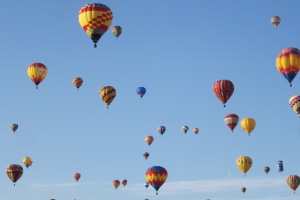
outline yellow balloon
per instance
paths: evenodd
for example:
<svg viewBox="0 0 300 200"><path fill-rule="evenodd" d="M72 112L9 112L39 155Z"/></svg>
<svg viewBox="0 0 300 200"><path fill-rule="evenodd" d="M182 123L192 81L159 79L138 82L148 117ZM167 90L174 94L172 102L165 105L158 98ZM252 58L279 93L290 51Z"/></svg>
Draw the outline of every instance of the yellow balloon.
<svg viewBox="0 0 300 200"><path fill-rule="evenodd" d="M32 165L33 162L31 158L27 156L23 159L22 163L23 161L23 163L27 168Z"/></svg>
<svg viewBox="0 0 300 200"><path fill-rule="evenodd" d="M246 132L247 132L250 137L250 134L254 129L256 125L256 121L252 118L244 118L243 120L242 118L241 125L242 129Z"/></svg>
<svg viewBox="0 0 300 200"><path fill-rule="evenodd" d="M237 167L246 175L246 174L248 171L252 166L252 159L250 157L246 156L239 156L241 157L237 158L236 163Z"/></svg>
<svg viewBox="0 0 300 200"><path fill-rule="evenodd" d="M27 70L27 73L30 79L35 83L36 87L37 89L38 87L38 85L44 80L47 75L48 71L47 67L44 64L40 63L33 63L30 65L29 66Z"/></svg>

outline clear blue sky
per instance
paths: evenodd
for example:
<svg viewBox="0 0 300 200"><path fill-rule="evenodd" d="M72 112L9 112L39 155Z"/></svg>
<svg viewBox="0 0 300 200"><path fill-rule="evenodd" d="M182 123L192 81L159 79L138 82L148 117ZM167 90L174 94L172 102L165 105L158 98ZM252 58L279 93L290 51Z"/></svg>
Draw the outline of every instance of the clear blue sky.
<svg viewBox="0 0 300 200"><path fill-rule="evenodd" d="M0 72L2 74L0 91L1 95L0 108L0 170L1 199L14 200L40 200L53 198L59 200L95 200L99 199L130 200L154 199L159 200L197 200L201 199L222 200L291 200L300 198L298 190L295 195L286 183L286 176L300 173L300 164L298 142L300 138L300 126L298 118L287 102L291 96L300 93L300 77L295 77L291 89L286 79L276 70L275 62L277 55L283 48L290 47L300 48L299 1L262 1L218 0L212 1L190 0L186 2L177 0L151 1L132 0L128 1L100 1L112 9L114 16L112 26L119 25L124 29L122 34L117 40L109 29L94 48L91 40L81 28L78 21L78 11L90 1L63 1L29 0L16 3L7 0L1 2L3 8L0 14L2 21ZM156 196L153 187L144 188L146 169L154 165L160 165L167 169L169 177ZM244 132L239 123L232 134L224 122L225 114L234 113L241 118L253 117L257 124L250 137ZM212 90L213 83L220 79L229 79L235 84L235 90L225 109ZM27 67L33 62L43 62L49 69L48 75L37 90L27 75ZM117 96L108 109L99 97L99 89L108 84L116 88ZM14 187L5 172L6 167L14 163L24 166L24 174ZM253 165L245 178L235 163L236 159L244 154L253 158ZM115 179L128 179L128 184L115 190L110 183ZM282 22L276 30L270 22L270 18L275 15L281 16ZM72 84L73 77L81 76L84 82L79 91ZM138 86L144 86L148 91L141 101L135 91ZM27 169L21 162L26 155L32 158L34 164ZM154 135L154 141L150 147L144 141L145 135ZM167 130L162 137L155 128L163 124ZM283 160L284 172L277 172L277 160ZM20 128L14 133L9 129L12 123L18 123ZM81 178L78 183L72 178L75 172L81 172ZM189 126L190 130L186 135L180 130L183 125ZM268 165L272 169L267 176L262 169ZM191 130L197 126L201 131L196 136ZM146 150L151 154L147 161L142 156ZM243 194L240 187L246 187L247 191Z"/></svg>

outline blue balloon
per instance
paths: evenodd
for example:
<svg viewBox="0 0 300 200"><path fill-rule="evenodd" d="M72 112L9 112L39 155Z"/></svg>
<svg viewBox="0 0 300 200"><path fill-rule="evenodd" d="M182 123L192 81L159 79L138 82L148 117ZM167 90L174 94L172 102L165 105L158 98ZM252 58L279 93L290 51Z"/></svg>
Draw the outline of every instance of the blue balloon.
<svg viewBox="0 0 300 200"><path fill-rule="evenodd" d="M136 91L138 95L142 98L145 94L146 93L146 89L143 87L138 87Z"/></svg>

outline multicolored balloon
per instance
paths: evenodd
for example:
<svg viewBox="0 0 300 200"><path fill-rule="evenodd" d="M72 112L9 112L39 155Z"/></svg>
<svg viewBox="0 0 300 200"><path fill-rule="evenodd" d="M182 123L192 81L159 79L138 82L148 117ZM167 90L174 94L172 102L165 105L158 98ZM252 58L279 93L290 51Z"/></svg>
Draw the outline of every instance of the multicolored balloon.
<svg viewBox="0 0 300 200"><path fill-rule="evenodd" d="M273 24L275 28L277 28L281 21L281 18L278 16L273 16L271 19L271 24Z"/></svg>
<svg viewBox="0 0 300 200"><path fill-rule="evenodd" d="M219 100L221 101L225 108L226 101L227 102L232 95L234 91L234 87L233 83L229 80L219 80L214 83L213 88L214 93Z"/></svg>
<svg viewBox="0 0 300 200"><path fill-rule="evenodd" d="M116 189L119 187L120 183L120 181L118 180L113 180L112 183L113 187Z"/></svg>
<svg viewBox="0 0 300 200"><path fill-rule="evenodd" d="M33 63L30 65L29 66L27 70L27 73L30 79L35 83L36 87L36 89L38 89L38 85L44 80L47 75L48 71L47 67L44 64L40 63Z"/></svg>
<svg viewBox="0 0 300 200"><path fill-rule="evenodd" d="M237 166L244 174L246 177L246 174L248 171L252 166L252 159L250 157L246 156L241 156L237 158L236 163Z"/></svg>
<svg viewBox="0 0 300 200"><path fill-rule="evenodd" d="M298 73L300 69L300 53L299 49L292 47L288 47L290 48L284 48L279 54L276 60L276 66L278 71L287 79L290 84L290 88L292 86L292 82Z"/></svg>
<svg viewBox="0 0 300 200"><path fill-rule="evenodd" d="M300 117L300 95L296 95L292 96L289 100L289 104L291 108L295 111L298 117Z"/></svg>
<svg viewBox="0 0 300 200"><path fill-rule="evenodd" d="M166 129L166 127L164 126L159 126L157 129L158 132L162 135L165 133Z"/></svg>
<svg viewBox="0 0 300 200"><path fill-rule="evenodd" d="M120 26L114 26L112 29L112 33L116 36L117 40L120 35L121 35L122 31L122 27Z"/></svg>
<svg viewBox="0 0 300 200"><path fill-rule="evenodd" d="M198 134L199 130L199 128L194 128L193 131L195 134Z"/></svg>
<svg viewBox="0 0 300 200"><path fill-rule="evenodd" d="M186 133L188 132L189 128L188 126L182 126L182 129L183 133L187 134Z"/></svg>
<svg viewBox="0 0 300 200"><path fill-rule="evenodd" d="M116 91L114 87L110 86L105 86L100 89L100 96L104 103L105 103L108 109L109 106L116 96Z"/></svg>
<svg viewBox="0 0 300 200"><path fill-rule="evenodd" d="M122 179L124 180L121 180L121 184L125 187L127 185L128 181L126 179Z"/></svg>
<svg viewBox="0 0 300 200"><path fill-rule="evenodd" d="M18 124L13 123L12 125L11 123L11 128L13 132L17 132L16 131L18 128Z"/></svg>
<svg viewBox="0 0 300 200"><path fill-rule="evenodd" d="M14 184L14 186L16 182L20 179L23 174L23 170L22 166L21 166L17 164L13 164L9 165L6 169L6 173L7 175L11 180Z"/></svg>
<svg viewBox="0 0 300 200"><path fill-rule="evenodd" d="M154 137L152 136L145 136L145 142L150 146L154 140Z"/></svg>
<svg viewBox="0 0 300 200"><path fill-rule="evenodd" d="M79 22L84 31L85 31L92 40L94 43L94 47L96 48L97 47L97 43L99 40L109 28L111 25L113 18L113 14L111 10L108 6L102 4L96 3L91 3L93 4L88 4L82 7L79 12L78 19L79 17Z"/></svg>
<svg viewBox="0 0 300 200"><path fill-rule="evenodd" d="M286 181L288 185L294 192L294 194L299 185L300 181L300 177L297 175L291 175L287 177Z"/></svg>
<svg viewBox="0 0 300 200"><path fill-rule="evenodd" d="M269 173L270 169L271 168L267 166L265 168L264 166L264 171L267 175Z"/></svg>
<svg viewBox="0 0 300 200"><path fill-rule="evenodd" d="M244 118L243 120L242 118L241 125L242 129L246 132L247 132L250 137L250 134L254 129L256 125L256 121L252 118Z"/></svg>
<svg viewBox="0 0 300 200"><path fill-rule="evenodd" d="M146 92L146 88L142 87L138 87L136 91L138 95L142 98L145 94Z"/></svg>
<svg viewBox="0 0 300 200"><path fill-rule="evenodd" d="M79 77L77 77L73 79L73 84L78 90L80 88L83 83L83 79Z"/></svg>
<svg viewBox="0 0 300 200"><path fill-rule="evenodd" d="M168 175L168 173L166 169L160 166L154 166L149 168L148 168L145 175L146 175L146 179L152 187L156 190L156 194L158 194L158 191L160 187L164 184L167 179Z"/></svg>
<svg viewBox="0 0 300 200"><path fill-rule="evenodd" d="M149 158L149 153L148 152L144 152L143 156L147 161L148 156Z"/></svg>
<svg viewBox="0 0 300 200"><path fill-rule="evenodd" d="M78 183L79 178L80 180L81 174L77 172L78 173L74 173L73 177Z"/></svg>
<svg viewBox="0 0 300 200"><path fill-rule="evenodd" d="M229 127L232 132L233 132L234 129L238 123L239 119L238 115L234 114L227 114L225 117L224 122L225 120L225 124Z"/></svg>
<svg viewBox="0 0 300 200"><path fill-rule="evenodd" d="M33 162L31 158L27 156L23 159L22 163L23 161L23 163L26 167L27 168L32 165Z"/></svg>

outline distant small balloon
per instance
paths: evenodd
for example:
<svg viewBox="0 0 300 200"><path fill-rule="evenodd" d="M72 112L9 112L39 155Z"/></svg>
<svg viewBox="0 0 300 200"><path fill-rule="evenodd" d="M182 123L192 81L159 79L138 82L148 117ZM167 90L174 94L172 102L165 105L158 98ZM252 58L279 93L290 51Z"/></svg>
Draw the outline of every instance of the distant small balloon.
<svg viewBox="0 0 300 200"><path fill-rule="evenodd" d="M146 93L146 88L142 87L138 87L136 91L139 97L140 95L141 99Z"/></svg>
<svg viewBox="0 0 300 200"><path fill-rule="evenodd" d="M166 127L164 126L159 126L157 129L160 134L163 135L165 132L166 131Z"/></svg>

